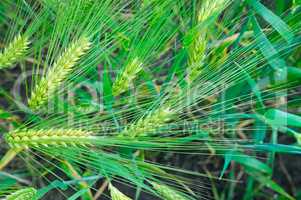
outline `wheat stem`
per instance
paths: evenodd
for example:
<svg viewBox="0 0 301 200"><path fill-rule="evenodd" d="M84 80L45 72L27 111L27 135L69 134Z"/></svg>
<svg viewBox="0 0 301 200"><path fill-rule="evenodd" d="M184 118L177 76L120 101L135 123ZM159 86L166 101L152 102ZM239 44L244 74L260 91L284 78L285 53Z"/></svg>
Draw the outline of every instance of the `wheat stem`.
<svg viewBox="0 0 301 200"><path fill-rule="evenodd" d="M134 58L129 64L125 66L124 70L118 75L113 85L112 90L114 96L117 96L128 90L132 81L136 78L137 74L142 70L142 64L139 60L138 58Z"/></svg>
<svg viewBox="0 0 301 200"><path fill-rule="evenodd" d="M99 199L99 198L103 193L107 187L109 183L109 181L107 180L105 180L95 194L93 198L95 199Z"/></svg>
<svg viewBox="0 0 301 200"><path fill-rule="evenodd" d="M12 160L13 160L16 155L21 151L21 149L17 149L16 148L12 149L9 149L6 153L2 158L0 162L0 171Z"/></svg>
<svg viewBox="0 0 301 200"><path fill-rule="evenodd" d="M76 179L81 180L82 178L75 168L66 160L63 160L62 162L67 168L71 174L72 177ZM91 191L89 186L87 182L83 181L81 182L79 182L80 189L84 189L87 190L86 195L87 193L87 197L84 199L88 199L92 200L94 199Z"/></svg>
<svg viewBox="0 0 301 200"><path fill-rule="evenodd" d="M71 46L59 57L57 61L44 77L41 79L32 92L31 97L28 101L28 104L31 109L36 110L40 109L42 105L43 105L47 102L49 98L53 96L56 90L61 86L63 82L71 72L74 68L75 65L82 55L84 55L86 51L90 48L90 43L87 37L82 37L77 41L71 44Z"/></svg>
<svg viewBox="0 0 301 200"><path fill-rule="evenodd" d="M46 129L32 130L17 130L6 134L5 137L6 142L13 148L24 148L44 146L46 147L51 146L66 146L70 145L75 146L83 146L91 144L91 140L93 140L91 132L84 131L80 130L68 129Z"/></svg>
<svg viewBox="0 0 301 200"><path fill-rule="evenodd" d="M8 46L1 54L0 52L0 69L6 68L11 66L25 55L29 45L29 41L27 37L18 35Z"/></svg>

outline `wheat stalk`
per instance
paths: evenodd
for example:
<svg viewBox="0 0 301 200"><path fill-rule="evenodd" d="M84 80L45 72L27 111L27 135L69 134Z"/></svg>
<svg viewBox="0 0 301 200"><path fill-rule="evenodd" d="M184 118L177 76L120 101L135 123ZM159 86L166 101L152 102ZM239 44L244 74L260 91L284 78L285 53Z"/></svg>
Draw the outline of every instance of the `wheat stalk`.
<svg viewBox="0 0 301 200"><path fill-rule="evenodd" d="M26 189L22 189L18 190L15 192L9 195L4 199L8 200L35 200L37 199L36 195L37 193L36 189L32 188L24 188Z"/></svg>
<svg viewBox="0 0 301 200"><path fill-rule="evenodd" d="M10 132L5 135L5 140L11 147L16 148L24 148L44 146L46 147L51 146L66 146L70 145L75 146L84 146L90 144L92 133L87 131L71 129L41 129L37 130L31 129L26 130L18 130Z"/></svg>
<svg viewBox="0 0 301 200"><path fill-rule="evenodd" d="M112 92L114 96L117 96L124 92L128 90L132 81L136 78L136 76L142 69L142 64L139 60L138 58L134 58L124 69L117 77L114 83L112 88Z"/></svg>
<svg viewBox="0 0 301 200"><path fill-rule="evenodd" d="M178 192L171 188L165 185L163 185L152 182L153 183L151 183L154 188L159 195L165 200L189 200L178 193Z"/></svg>
<svg viewBox="0 0 301 200"><path fill-rule="evenodd" d="M29 45L29 41L27 37L18 35L8 46L7 49L6 47L2 53L0 53L0 69L5 68L11 66L16 62L22 58L25 54L27 50Z"/></svg>
<svg viewBox="0 0 301 200"><path fill-rule="evenodd" d="M85 53L90 47L90 43L87 37L83 37L76 41L77 42L72 43L70 47L66 49L64 53L59 57L57 61L44 77L41 79L32 92L31 97L28 101L28 104L31 109L36 110L40 109L42 105L44 105L48 100L62 84L63 82L74 68L74 67L77 62Z"/></svg>
<svg viewBox="0 0 301 200"><path fill-rule="evenodd" d="M166 123L171 120L174 114L174 112L170 107L166 106L163 106L155 110L145 117L140 119L135 123L124 129L120 134L120 135L132 137L133 138L139 136L144 136L154 131L158 128L162 126Z"/></svg>
<svg viewBox="0 0 301 200"><path fill-rule="evenodd" d="M112 200L130 200L132 199L128 197L122 193L116 188L111 184L109 184L110 195L111 195Z"/></svg>

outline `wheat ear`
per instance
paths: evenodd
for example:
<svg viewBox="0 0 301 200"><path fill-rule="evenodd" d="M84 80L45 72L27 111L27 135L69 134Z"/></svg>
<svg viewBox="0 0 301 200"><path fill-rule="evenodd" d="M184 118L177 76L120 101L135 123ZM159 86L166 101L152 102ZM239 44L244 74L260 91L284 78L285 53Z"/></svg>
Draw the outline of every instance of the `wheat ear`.
<svg viewBox="0 0 301 200"><path fill-rule="evenodd" d="M29 130L17 130L6 134L5 137L6 142L13 148L26 148L44 146L44 147L53 146L57 147L60 146L82 146L89 145L93 136L91 132L79 130L69 129L41 129L37 130L31 129L33 130L27 129Z"/></svg>
<svg viewBox="0 0 301 200"><path fill-rule="evenodd" d="M145 117L140 119L135 123L126 128L119 134L126 136L132 137L133 138L139 136L144 136L156 130L156 129L161 127L166 123L171 120L174 114L174 112L170 107L166 106L163 106L155 110Z"/></svg>
<svg viewBox="0 0 301 200"><path fill-rule="evenodd" d="M85 53L90 47L90 43L87 37L83 37L78 40L70 45L65 51L58 59L51 69L47 73L38 83L32 92L31 97L28 101L28 104L31 109L36 110L40 109L42 105L44 105L48 100L62 84L63 82L68 76L74 68L74 67L77 62Z"/></svg>
<svg viewBox="0 0 301 200"><path fill-rule="evenodd" d="M153 182L151 183L153 187L160 196L165 200L188 200L188 198L183 197L185 196L180 195L177 191L173 189L168 186L159 184Z"/></svg>
<svg viewBox="0 0 301 200"><path fill-rule="evenodd" d="M205 0L203 3L201 8L198 14L198 19L197 17L198 23L201 23L207 20L215 13L220 11L226 6L229 1L230 0L214 0L216 1L209 0Z"/></svg>
<svg viewBox="0 0 301 200"><path fill-rule="evenodd" d="M111 197L112 200L130 200L132 199L128 197L122 193L116 188L111 184L109 184L109 188Z"/></svg>
<svg viewBox="0 0 301 200"><path fill-rule="evenodd" d="M207 44L206 34L200 33L199 32L196 38L191 45L190 48L188 67L188 81L191 82L196 79L199 75L201 73L206 50Z"/></svg>
<svg viewBox="0 0 301 200"><path fill-rule="evenodd" d="M1 69L12 66L12 65L23 57L28 49L29 45L29 41L27 37L18 35L4 50L1 54L0 52L0 69Z"/></svg>
<svg viewBox="0 0 301 200"><path fill-rule="evenodd" d="M196 35L194 40L190 46L189 49L189 56L188 77L188 81L191 82L197 78L201 73L202 72L203 62L205 58L208 38L207 37L207 29L203 27L200 31L196 32ZM230 0L218 0L214 1L210 0L205 0L207 1L204 1L200 10L198 14L197 20L197 24L199 24L203 23L209 19L212 15L220 11L226 6L229 1Z"/></svg>
<svg viewBox="0 0 301 200"><path fill-rule="evenodd" d="M124 92L128 90L132 81L136 78L137 74L142 70L142 64L139 60L138 58L134 58L129 64L125 66L124 70L118 75L114 83L112 88L112 92L114 96L117 96Z"/></svg>
<svg viewBox="0 0 301 200"><path fill-rule="evenodd" d="M8 200L35 200L37 199L36 195L37 193L36 189L32 188L24 188L26 189L22 189L18 190L15 192L9 195L4 199Z"/></svg>

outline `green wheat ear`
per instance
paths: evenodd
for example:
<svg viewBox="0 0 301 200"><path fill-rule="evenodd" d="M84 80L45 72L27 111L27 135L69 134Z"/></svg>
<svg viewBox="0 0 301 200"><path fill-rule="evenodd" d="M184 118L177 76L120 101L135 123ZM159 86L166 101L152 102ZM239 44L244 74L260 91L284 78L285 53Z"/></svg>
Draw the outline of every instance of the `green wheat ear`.
<svg viewBox="0 0 301 200"><path fill-rule="evenodd" d="M112 90L114 96L117 96L124 92L128 90L132 81L136 78L137 74L142 70L142 64L139 60L138 58L134 58L129 64L125 66L124 70L118 75L113 85Z"/></svg>
<svg viewBox="0 0 301 200"><path fill-rule="evenodd" d="M91 132L81 130L69 129L41 129L35 130L31 129L25 130L18 130L7 133L4 137L6 142L13 148L26 148L44 146L44 147L53 146L57 147L62 146L83 146L91 144L91 137L93 137Z"/></svg>
<svg viewBox="0 0 301 200"><path fill-rule="evenodd" d="M145 117L140 119L135 123L126 128L120 134L120 135L132 137L133 138L139 136L143 136L154 131L158 128L162 126L167 122L171 120L174 114L175 114L173 110L167 106L162 106L149 114Z"/></svg>
<svg viewBox="0 0 301 200"><path fill-rule="evenodd" d="M53 66L47 73L38 83L34 89L28 102L29 107L33 110L37 110L41 108L55 92L61 86L63 82L68 76L74 68L75 65L82 55L84 55L86 51L90 48L91 43L90 43L88 38L83 37L78 40L70 45L65 51L58 59L56 63Z"/></svg>
<svg viewBox="0 0 301 200"><path fill-rule="evenodd" d="M201 73L204 59L206 57L205 55L207 44L207 42L205 34L199 33L199 34L195 40L193 42L190 47L189 59L188 72L188 81L191 82L196 79L199 75Z"/></svg>
<svg viewBox="0 0 301 200"><path fill-rule="evenodd" d="M181 195L175 190L165 185L163 185L152 182L153 183L151 183L153 187L160 196L165 200L188 200L188 198L185 198L185 197Z"/></svg>
<svg viewBox="0 0 301 200"><path fill-rule="evenodd" d="M122 193L116 188L111 184L109 184L110 195L111 195L112 200L130 200L132 199L128 197Z"/></svg>
<svg viewBox="0 0 301 200"><path fill-rule="evenodd" d="M24 188L26 189L22 189L15 192L11 194L6 197L6 200L35 200L37 199L36 195L37 193L36 189L32 188Z"/></svg>
<svg viewBox="0 0 301 200"><path fill-rule="evenodd" d="M28 48L30 42L29 41L27 37L18 35L4 50L1 54L0 52L0 69L6 68L11 66L19 60L25 55Z"/></svg>
<svg viewBox="0 0 301 200"><path fill-rule="evenodd" d="M218 12L224 8L225 8L226 4L232 0L217 0L213 1L211 0L207 0L205 1L204 1L200 10L198 14L197 19L199 23L203 22L209 19L214 13Z"/></svg>
<svg viewBox="0 0 301 200"><path fill-rule="evenodd" d="M207 35L207 28L201 28L196 34L194 41L191 44L189 48L189 53L188 74L188 81L191 82L197 78L201 73L202 72L203 62L206 56L207 40L208 40ZM220 11L224 8L225 8L229 0L218 0L214 1L210 0L205 0L207 1L204 1L200 10L197 17L197 24L199 25L203 23Z"/></svg>

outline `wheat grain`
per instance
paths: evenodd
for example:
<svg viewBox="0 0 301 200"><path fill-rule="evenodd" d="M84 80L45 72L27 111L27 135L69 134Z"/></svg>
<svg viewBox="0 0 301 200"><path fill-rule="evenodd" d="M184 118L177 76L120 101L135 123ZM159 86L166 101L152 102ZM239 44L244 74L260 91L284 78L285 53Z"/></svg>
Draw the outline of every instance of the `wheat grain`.
<svg viewBox="0 0 301 200"><path fill-rule="evenodd" d="M154 131L158 128L163 126L166 123L171 120L174 114L174 112L170 107L166 106L163 106L155 110L145 117L140 119L135 123L126 128L119 134L126 136L132 137L133 138L139 136L144 136Z"/></svg>
<svg viewBox="0 0 301 200"><path fill-rule="evenodd" d="M29 41L27 37L18 35L8 46L1 54L0 52L0 69L5 68L12 66L12 65L23 57L28 49L29 45Z"/></svg>
<svg viewBox="0 0 301 200"><path fill-rule="evenodd" d="M152 182L153 183L151 183L154 188L159 195L164 199L167 200L188 200L188 199L178 193L178 192L171 188L165 185L163 185Z"/></svg>
<svg viewBox="0 0 301 200"><path fill-rule="evenodd" d="M142 70L142 64L139 60L138 58L134 58L124 69L117 77L114 83L112 88L112 92L114 96L117 96L124 92L128 90L132 81L136 78L137 74Z"/></svg>
<svg viewBox="0 0 301 200"><path fill-rule="evenodd" d="M109 184L110 195L111 195L112 200L130 200L132 199L128 197L122 193L116 188L111 184Z"/></svg>
<svg viewBox="0 0 301 200"><path fill-rule="evenodd" d="M87 37L83 37L75 42L59 57L57 61L44 77L41 79L34 89L28 102L29 107L34 110L37 110L41 108L55 92L61 85L74 68L74 67L77 62L85 53L90 47L90 43Z"/></svg>
<svg viewBox="0 0 301 200"><path fill-rule="evenodd" d="M87 131L78 130L70 129L41 129L37 130L31 129L26 130L17 130L6 134L5 137L6 142L13 148L24 148L44 146L46 147L51 146L65 146L70 145L74 146L89 145L92 138L92 133Z"/></svg>
<svg viewBox="0 0 301 200"><path fill-rule="evenodd" d="M37 199L36 195L37 193L36 189L32 188L24 188L26 189L22 189L18 190L15 192L11 194L6 197L6 200L35 200Z"/></svg>

